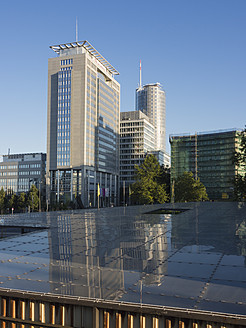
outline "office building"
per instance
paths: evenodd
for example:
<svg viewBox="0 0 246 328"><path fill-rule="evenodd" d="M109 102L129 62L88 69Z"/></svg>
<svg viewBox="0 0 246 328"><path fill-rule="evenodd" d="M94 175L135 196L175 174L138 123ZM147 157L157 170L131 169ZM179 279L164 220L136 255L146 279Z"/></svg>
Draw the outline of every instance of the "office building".
<svg viewBox="0 0 246 328"><path fill-rule="evenodd" d="M223 131L199 133L192 135L174 135L170 136L171 152L171 184L174 185L176 179L186 171L191 171L196 179L197 176L204 185L205 185L209 199L213 200L226 199L233 199L234 189L233 183L237 169L233 161L233 155L235 150L238 149L238 132L235 130L223 130Z"/></svg>
<svg viewBox="0 0 246 328"><path fill-rule="evenodd" d="M136 110L140 110L150 118L150 123L154 126L155 130L155 150L160 150L165 152L166 146L166 136L165 138L166 130L166 122L165 124L166 115L165 92L161 86L160 83L148 84L141 86L141 81L139 87L136 91Z"/></svg>
<svg viewBox="0 0 246 328"><path fill-rule="evenodd" d="M131 111L127 112L121 112L120 115L120 178L122 183L124 181L128 184L132 184L135 180L135 166L140 165L143 161L147 153L155 149L155 141L154 126L150 123L150 119L143 112L139 111Z"/></svg>
<svg viewBox="0 0 246 328"><path fill-rule="evenodd" d="M155 155L161 165L170 166L170 156L166 153L160 150L158 152L156 149L155 136L155 130L154 126L150 122L150 118L141 111L130 111L126 112L121 112L120 115L120 176L121 186L124 180L126 186L135 182L136 165L141 165L148 154L152 154Z"/></svg>
<svg viewBox="0 0 246 328"><path fill-rule="evenodd" d="M2 187L7 194L26 192L30 190L31 185L34 184L39 190L40 188L43 196L45 192L45 181L46 159L46 154L42 153L27 153L23 154L13 154L3 155L3 160L0 164L0 190Z"/></svg>
<svg viewBox="0 0 246 328"><path fill-rule="evenodd" d="M164 152L160 150L156 151L155 149L154 151L150 151L149 153L155 155L155 156L157 159L160 165L164 165L165 168L170 168L170 155L166 152Z"/></svg>
<svg viewBox="0 0 246 328"><path fill-rule="evenodd" d="M120 98L120 86L114 77L118 72L88 41L82 41L50 47L59 56L48 60L48 107L47 150L47 185L48 197L51 202L74 202L80 207L97 206L97 197L100 189L99 206L106 206L118 203L119 165L119 132Z"/></svg>

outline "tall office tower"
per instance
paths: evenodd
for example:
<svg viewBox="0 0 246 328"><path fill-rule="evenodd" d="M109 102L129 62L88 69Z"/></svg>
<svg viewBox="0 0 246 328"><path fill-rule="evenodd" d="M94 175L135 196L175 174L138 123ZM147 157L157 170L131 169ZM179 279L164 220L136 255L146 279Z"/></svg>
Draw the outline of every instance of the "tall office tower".
<svg viewBox="0 0 246 328"><path fill-rule="evenodd" d="M141 86L141 76L140 78L140 86L136 90L136 110L140 110L149 117L151 122L155 128L155 149L165 152L166 146L165 147L166 141L166 136L165 138L166 130L166 125L165 121L166 111L165 96L165 92L161 87L160 83L148 84Z"/></svg>
<svg viewBox="0 0 246 328"><path fill-rule="evenodd" d="M79 207L97 206L97 199L100 192L99 202L101 207L113 204L117 204L119 172L119 126L120 104L120 86L113 76L119 74L117 70L87 41L50 46L55 51L58 57L49 59L48 66L48 101L47 156L47 174L48 196L51 202L76 202Z"/></svg>

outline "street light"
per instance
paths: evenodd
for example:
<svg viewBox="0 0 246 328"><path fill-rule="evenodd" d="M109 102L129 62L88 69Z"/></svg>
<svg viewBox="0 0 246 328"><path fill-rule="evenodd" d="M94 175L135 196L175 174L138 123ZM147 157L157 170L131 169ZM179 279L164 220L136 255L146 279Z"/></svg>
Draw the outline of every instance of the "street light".
<svg viewBox="0 0 246 328"><path fill-rule="evenodd" d="M30 193L31 186L31 182L34 182L35 184L35 180L33 178L29 178L29 191ZM33 193L32 195L32 213L33 211ZM29 206L29 214L30 212L30 204Z"/></svg>

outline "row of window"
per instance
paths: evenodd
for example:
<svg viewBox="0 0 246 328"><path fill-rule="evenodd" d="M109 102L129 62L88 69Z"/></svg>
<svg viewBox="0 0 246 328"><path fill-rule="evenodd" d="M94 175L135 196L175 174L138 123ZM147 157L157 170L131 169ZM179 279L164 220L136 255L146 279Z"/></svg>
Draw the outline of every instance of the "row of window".
<svg viewBox="0 0 246 328"><path fill-rule="evenodd" d="M16 165L11 165L5 166L7 165L2 165L1 167L0 165L0 169L4 170L5 169L17 169L18 166Z"/></svg>
<svg viewBox="0 0 246 328"><path fill-rule="evenodd" d="M60 63L61 66L66 65L72 65L73 63L73 59L64 59L66 60L61 60Z"/></svg>
<svg viewBox="0 0 246 328"><path fill-rule="evenodd" d="M18 175L40 175L41 172L39 171L23 171L18 173L20 174Z"/></svg>
<svg viewBox="0 0 246 328"><path fill-rule="evenodd" d="M24 164L26 165L21 164L20 166L19 164L19 168L40 168L41 166L41 164Z"/></svg>

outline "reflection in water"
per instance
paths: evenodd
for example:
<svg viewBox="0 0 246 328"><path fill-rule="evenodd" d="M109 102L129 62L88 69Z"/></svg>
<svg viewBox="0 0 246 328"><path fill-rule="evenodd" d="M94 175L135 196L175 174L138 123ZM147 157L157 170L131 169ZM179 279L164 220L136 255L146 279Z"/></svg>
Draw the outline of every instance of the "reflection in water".
<svg viewBox="0 0 246 328"><path fill-rule="evenodd" d="M140 284L151 285L160 285L161 279L167 270L167 243L166 224L160 221L164 216L159 214L157 223L149 223L139 217L131 218L124 216L112 223L112 218L108 218L103 215L99 218L96 218L95 212L86 212L82 219L79 215L59 215L56 220L51 220L49 233L50 245L50 279L52 292L96 298L118 300L125 294L125 277L130 280L129 276L126 272L136 272L138 277L135 284L136 288L141 288Z"/></svg>

